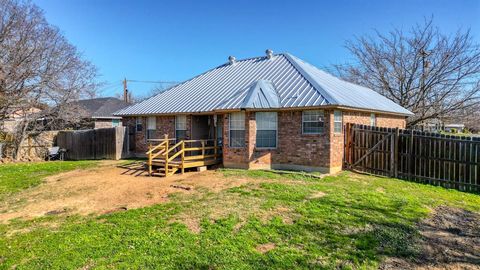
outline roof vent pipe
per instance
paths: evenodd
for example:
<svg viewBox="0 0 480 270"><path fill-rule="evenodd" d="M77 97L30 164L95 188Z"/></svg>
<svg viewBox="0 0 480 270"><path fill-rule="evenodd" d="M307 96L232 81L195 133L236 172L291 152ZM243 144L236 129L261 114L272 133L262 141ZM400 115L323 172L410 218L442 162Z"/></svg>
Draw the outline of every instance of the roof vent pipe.
<svg viewBox="0 0 480 270"><path fill-rule="evenodd" d="M233 56L229 56L228 58L229 62L231 65L235 64L236 60L237 59Z"/></svg>
<svg viewBox="0 0 480 270"><path fill-rule="evenodd" d="M267 49L265 52L268 59L271 59L273 56L273 51L271 49Z"/></svg>

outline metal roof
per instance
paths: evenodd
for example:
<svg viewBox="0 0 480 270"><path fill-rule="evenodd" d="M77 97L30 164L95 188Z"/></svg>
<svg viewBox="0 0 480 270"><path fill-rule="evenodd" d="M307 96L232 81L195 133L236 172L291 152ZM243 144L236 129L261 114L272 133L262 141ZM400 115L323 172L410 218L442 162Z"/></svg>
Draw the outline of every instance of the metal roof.
<svg viewBox="0 0 480 270"><path fill-rule="evenodd" d="M253 83L248 92L241 107L243 109L252 109L254 108L260 109L280 108L280 101L278 93L273 85L270 81L260 80ZM221 106L220 109L224 109Z"/></svg>
<svg viewBox="0 0 480 270"><path fill-rule="evenodd" d="M234 64L225 64L210 70L146 100L123 109L114 114L120 116L210 112L216 110L223 110L249 108L283 108L308 107L328 105L336 105L371 110L375 110L410 115L410 112L387 98L370 89L343 81L289 54L277 54L271 58L259 57L236 61Z"/></svg>

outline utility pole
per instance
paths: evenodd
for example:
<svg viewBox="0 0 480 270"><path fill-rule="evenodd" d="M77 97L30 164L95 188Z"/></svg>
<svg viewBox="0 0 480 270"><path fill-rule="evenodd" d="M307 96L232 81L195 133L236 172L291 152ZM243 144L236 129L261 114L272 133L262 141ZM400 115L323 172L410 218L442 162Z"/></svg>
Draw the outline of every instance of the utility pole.
<svg viewBox="0 0 480 270"><path fill-rule="evenodd" d="M124 98L124 102L127 103L129 102L128 93L127 83L127 79L125 77L123 81L124 92L123 94Z"/></svg>
<svg viewBox="0 0 480 270"><path fill-rule="evenodd" d="M426 59L430 54L431 53L427 51L423 48L422 48L420 53L422 57L422 71L420 85L420 89L421 93L420 94L422 98L421 101L423 105L424 108L425 106L426 92L425 88L426 72L428 70L430 62Z"/></svg>

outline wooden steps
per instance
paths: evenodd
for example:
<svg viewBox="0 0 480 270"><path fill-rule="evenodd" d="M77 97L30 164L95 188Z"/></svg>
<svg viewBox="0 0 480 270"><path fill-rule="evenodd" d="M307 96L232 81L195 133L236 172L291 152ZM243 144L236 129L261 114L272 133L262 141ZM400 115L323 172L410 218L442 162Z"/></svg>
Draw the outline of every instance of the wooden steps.
<svg viewBox="0 0 480 270"><path fill-rule="evenodd" d="M184 174L184 169L213 165L218 164L222 162L222 147L217 144L216 140L184 140L174 143L177 139L168 139L168 135L165 135L165 139L156 141L160 142L159 144L154 146L150 144L149 149L146 154L148 155L148 170L150 175L170 176L179 171ZM213 146L207 144L213 142ZM198 145L202 145L199 148ZM196 154L200 152L202 154Z"/></svg>

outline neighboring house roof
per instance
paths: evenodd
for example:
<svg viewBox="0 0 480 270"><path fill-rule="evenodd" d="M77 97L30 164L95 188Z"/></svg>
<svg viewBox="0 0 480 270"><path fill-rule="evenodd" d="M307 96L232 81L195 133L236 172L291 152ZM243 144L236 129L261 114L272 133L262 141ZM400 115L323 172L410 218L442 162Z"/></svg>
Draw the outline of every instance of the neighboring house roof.
<svg viewBox="0 0 480 270"><path fill-rule="evenodd" d="M389 99L370 89L341 80L289 54L276 54L272 58L264 57L259 57L236 61L232 64L228 63L215 68L171 88L144 101L116 112L115 115L147 115L181 113L194 113L209 112L217 110L292 108L313 107L329 105L350 107L354 108L387 112L405 115L412 115L412 113Z"/></svg>
<svg viewBox="0 0 480 270"><path fill-rule="evenodd" d="M110 97L105 97L103 98L99 98L80 100L72 103L71 105L78 106L82 109L83 116L87 118L116 118L113 113L129 106L130 104L126 103L122 100L116 98Z"/></svg>

